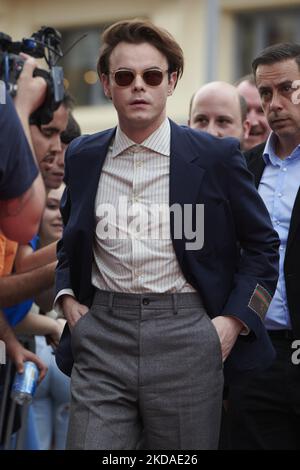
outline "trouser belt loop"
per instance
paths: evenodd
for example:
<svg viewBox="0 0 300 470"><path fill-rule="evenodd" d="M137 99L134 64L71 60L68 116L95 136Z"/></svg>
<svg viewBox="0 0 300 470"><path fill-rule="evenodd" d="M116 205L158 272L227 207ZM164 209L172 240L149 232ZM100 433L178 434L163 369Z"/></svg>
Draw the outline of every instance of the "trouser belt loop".
<svg viewBox="0 0 300 470"><path fill-rule="evenodd" d="M174 314L176 315L178 312L178 298L177 293L174 293L173 296L173 304Z"/></svg>

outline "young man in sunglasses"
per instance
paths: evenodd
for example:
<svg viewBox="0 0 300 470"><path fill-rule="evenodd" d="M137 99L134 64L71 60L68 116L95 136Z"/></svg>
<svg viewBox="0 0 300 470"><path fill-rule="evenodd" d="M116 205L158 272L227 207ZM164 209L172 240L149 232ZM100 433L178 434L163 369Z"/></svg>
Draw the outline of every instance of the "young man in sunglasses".
<svg viewBox="0 0 300 470"><path fill-rule="evenodd" d="M272 296L277 280L277 235L273 230L266 210L255 189L235 140L219 140L207 134L178 126L166 118L166 103L183 71L183 56L180 47L168 33L148 22L134 20L117 22L104 32L98 70L106 95L111 99L118 113L118 126L114 129L78 139L70 144L66 157L66 189L62 203L64 234L59 244L56 292L56 303L69 321L56 356L62 371L72 374L72 402L67 448L72 449L136 449L143 434L143 443L147 449L215 449L218 443L223 384L223 364L225 360L228 377L237 376L240 370L266 366L272 361L273 351L261 321ZM238 241L243 249L239 258L236 249Z"/></svg>

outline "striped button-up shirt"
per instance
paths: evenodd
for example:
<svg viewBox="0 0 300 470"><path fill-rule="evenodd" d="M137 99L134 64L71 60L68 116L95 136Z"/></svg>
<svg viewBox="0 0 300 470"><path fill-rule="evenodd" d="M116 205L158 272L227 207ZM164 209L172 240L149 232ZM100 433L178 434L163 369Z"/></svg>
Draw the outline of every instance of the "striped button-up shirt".
<svg viewBox="0 0 300 470"><path fill-rule="evenodd" d="M194 288L188 284L181 271L174 251L170 234L169 190L170 144L170 125L167 118L155 132L139 145L132 141L118 127L113 144L109 148L103 167L95 200L96 230L93 249L94 259L92 270L92 284L97 288L117 292L140 293L194 292Z"/></svg>

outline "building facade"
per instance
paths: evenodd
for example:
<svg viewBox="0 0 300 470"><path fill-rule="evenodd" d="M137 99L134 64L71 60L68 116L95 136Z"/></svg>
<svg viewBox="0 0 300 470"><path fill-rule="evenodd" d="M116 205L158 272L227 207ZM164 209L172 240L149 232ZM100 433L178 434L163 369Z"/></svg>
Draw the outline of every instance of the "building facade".
<svg viewBox="0 0 300 470"><path fill-rule="evenodd" d="M28 37L43 25L56 27L62 34L62 47L65 52L74 42L83 37L68 53L62 61L66 80L77 103L75 115L85 133L93 132L113 126L116 122L116 115L112 105L103 95L96 74L96 65L100 42L100 32L108 25L120 19L140 17L147 18L170 31L182 47L185 55L185 70L174 94L168 101L168 115L179 123L186 124L191 94L202 84L211 79L219 79L233 82L242 75L251 72L251 60L262 48L273 43L284 41L300 42L300 0L263 0L184 0L112 0L108 1L100 0L0 0L0 31L10 35L15 40Z"/></svg>

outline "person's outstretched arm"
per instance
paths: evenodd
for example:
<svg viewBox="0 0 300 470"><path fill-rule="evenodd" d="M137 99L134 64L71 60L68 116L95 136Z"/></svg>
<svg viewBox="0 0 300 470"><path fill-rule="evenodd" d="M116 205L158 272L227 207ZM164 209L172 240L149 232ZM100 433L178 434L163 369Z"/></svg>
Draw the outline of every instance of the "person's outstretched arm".
<svg viewBox="0 0 300 470"><path fill-rule="evenodd" d="M31 76L37 63L31 58L26 61L18 83L18 92L15 103L15 108L10 97L6 94L6 103L0 105L0 152L1 156L0 171L0 227L6 237L21 243L26 243L37 233L40 220L45 205L45 188L37 167L30 143L29 118L30 114L41 105L44 99L46 88L46 82L40 77Z"/></svg>

